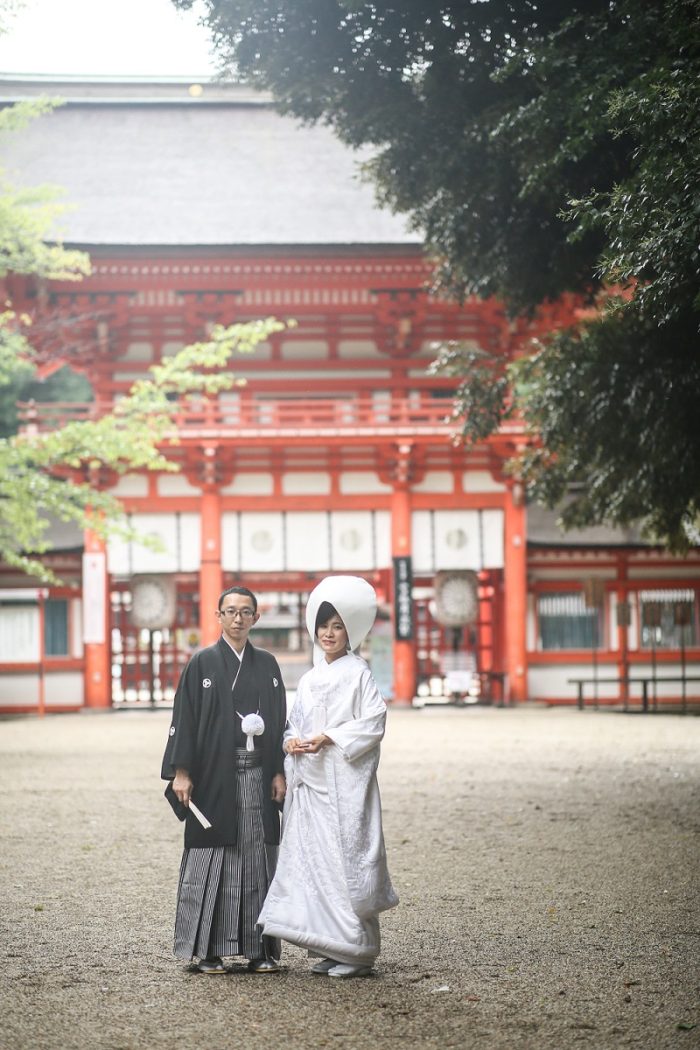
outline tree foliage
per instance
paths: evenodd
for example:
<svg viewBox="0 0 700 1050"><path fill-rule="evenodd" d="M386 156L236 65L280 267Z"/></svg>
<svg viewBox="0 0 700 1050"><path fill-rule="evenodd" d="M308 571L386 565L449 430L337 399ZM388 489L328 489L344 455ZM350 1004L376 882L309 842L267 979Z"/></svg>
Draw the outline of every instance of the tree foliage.
<svg viewBox="0 0 700 1050"><path fill-rule="evenodd" d="M467 440L480 440L507 415L519 414L538 442L516 465L536 495L552 504L574 483L574 497L563 515L566 524L625 523L642 518L654 534L682 546L694 533L700 489L700 448L688 431L690 391L698 389L700 116L700 10L689 0L573 0L488 0L478 3L410 0L363 2L348 0L205 0L208 21L224 66L274 95L281 110L307 121L326 121L349 146L374 145L377 154L366 170L384 204L408 214L436 258L441 289L455 296L497 296L512 313L528 312L568 291L598 303L600 289L613 284L618 292L573 331L554 336L544 345L523 348L524 357L506 369L503 362L469 359L456 347L445 347L440 366L464 378L456 403Z"/></svg>

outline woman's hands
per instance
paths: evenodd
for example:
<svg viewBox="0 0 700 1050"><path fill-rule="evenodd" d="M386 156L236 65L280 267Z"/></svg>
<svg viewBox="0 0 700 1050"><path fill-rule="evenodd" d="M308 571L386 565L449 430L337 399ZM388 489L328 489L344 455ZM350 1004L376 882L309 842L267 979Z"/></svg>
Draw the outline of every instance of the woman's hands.
<svg viewBox="0 0 700 1050"><path fill-rule="evenodd" d="M333 745L333 740L324 734L319 734L307 740L301 740L297 738L292 738L286 742L285 749L288 754L293 755L316 754L323 748Z"/></svg>

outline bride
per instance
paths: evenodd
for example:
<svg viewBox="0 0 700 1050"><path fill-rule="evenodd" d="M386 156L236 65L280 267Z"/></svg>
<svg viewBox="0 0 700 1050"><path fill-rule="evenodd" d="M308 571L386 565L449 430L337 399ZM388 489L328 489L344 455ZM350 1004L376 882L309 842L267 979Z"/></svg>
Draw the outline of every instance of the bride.
<svg viewBox="0 0 700 1050"><path fill-rule="evenodd" d="M386 717L386 706L366 662L355 652L371 628L376 615L376 595L370 584L357 576L327 576L311 593L306 612L307 627L314 642L314 667L301 678L284 739L287 791L278 866L258 921L267 936L280 937L322 958L312 966L312 972L337 977L368 976L380 951L379 913L399 903L388 873L382 827L381 806L376 774Z"/></svg>

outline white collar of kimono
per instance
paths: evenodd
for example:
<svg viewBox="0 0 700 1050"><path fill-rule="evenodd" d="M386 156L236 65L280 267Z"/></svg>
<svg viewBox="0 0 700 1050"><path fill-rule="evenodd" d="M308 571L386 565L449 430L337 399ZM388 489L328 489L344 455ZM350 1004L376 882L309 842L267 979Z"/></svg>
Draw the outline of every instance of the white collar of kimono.
<svg viewBox="0 0 700 1050"><path fill-rule="evenodd" d="M247 640L240 652L236 649L224 634L221 635L222 639L229 647L238 658L239 662L242 662L245 649L247 642Z"/></svg>
<svg viewBox="0 0 700 1050"><path fill-rule="evenodd" d="M375 590L367 581L360 577L343 575L325 577L310 594L306 609L306 618L307 628L314 644L314 663L319 663L324 657L323 651L315 640L315 624L320 605L324 602L328 602L335 608L342 619L348 634L350 647L353 651L357 650L373 625L377 610L377 599Z"/></svg>

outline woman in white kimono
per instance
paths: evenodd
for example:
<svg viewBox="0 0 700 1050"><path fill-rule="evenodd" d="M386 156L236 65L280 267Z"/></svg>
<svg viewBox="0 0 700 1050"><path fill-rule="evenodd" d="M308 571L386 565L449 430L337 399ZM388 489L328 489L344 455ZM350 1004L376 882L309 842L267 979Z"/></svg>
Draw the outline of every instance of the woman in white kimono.
<svg viewBox="0 0 700 1050"><path fill-rule="evenodd" d="M259 919L265 934L308 948L311 955L321 957L311 971L335 977L368 976L381 947L377 914L399 903L388 873L382 827L380 796L376 777L381 741L385 730L386 706L366 662L355 651L370 630L376 615L376 595L370 584L359 577L337 576L324 579L312 592L306 610L307 627L314 642L314 667L301 678L285 734L287 791L278 866Z"/></svg>

